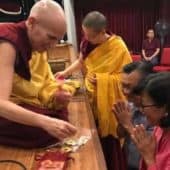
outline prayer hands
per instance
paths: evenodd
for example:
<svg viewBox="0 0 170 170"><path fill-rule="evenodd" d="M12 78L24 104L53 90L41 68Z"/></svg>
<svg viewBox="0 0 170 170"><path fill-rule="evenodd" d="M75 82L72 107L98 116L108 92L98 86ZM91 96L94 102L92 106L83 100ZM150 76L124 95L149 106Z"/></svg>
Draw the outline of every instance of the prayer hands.
<svg viewBox="0 0 170 170"><path fill-rule="evenodd" d="M113 105L112 110L114 113L116 117L119 122L125 129L129 129L130 127L132 130L133 126L131 122L132 118L131 112L130 114L130 109L124 101L121 101L117 102L117 103Z"/></svg>
<svg viewBox="0 0 170 170"><path fill-rule="evenodd" d="M149 165L153 164L155 161L155 153L156 145L156 141L154 137L148 134L147 133L143 125L135 125L137 126L133 129L133 133L131 135L132 140L133 140L142 156L143 156L144 159L146 164Z"/></svg>
<svg viewBox="0 0 170 170"><path fill-rule="evenodd" d="M77 131L76 127L65 121L53 118L46 117L48 118L44 121L43 120L42 128L46 130L46 131L54 137L55 137L61 140L65 138L70 137L70 136L75 135L75 134Z"/></svg>

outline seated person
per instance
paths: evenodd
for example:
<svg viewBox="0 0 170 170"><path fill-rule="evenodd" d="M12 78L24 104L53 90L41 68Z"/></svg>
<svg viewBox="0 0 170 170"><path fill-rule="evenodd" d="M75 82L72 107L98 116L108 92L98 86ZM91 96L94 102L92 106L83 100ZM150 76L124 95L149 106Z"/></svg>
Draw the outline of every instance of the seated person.
<svg viewBox="0 0 170 170"><path fill-rule="evenodd" d="M152 128L149 126L145 116L143 114L140 110L141 103L140 90L140 84L143 79L152 71L152 67L144 63L140 62L134 62L124 66L123 71L122 78L121 83L122 81L122 90L125 96L127 97L132 115L130 115L130 118L133 124L133 125L142 124L144 125L148 133L152 131ZM140 155L135 145L131 139L129 135L127 135L125 139L125 148L127 152L128 170L138 170L139 165Z"/></svg>
<svg viewBox="0 0 170 170"><path fill-rule="evenodd" d="M19 23L2 23L0 26L0 73L0 90L0 144L19 146L27 148L39 147L54 143L59 139L62 139L76 133L76 128L65 120L67 120L67 116L65 110L63 113L63 107L66 107L69 100L73 92L73 88L62 86L64 87L58 86L48 66L45 53L31 53L35 51L43 52L48 48L55 45L57 41L65 34L66 26L65 16L61 7L56 2L49 0L40 0L32 8L29 16L27 20Z"/></svg>
<svg viewBox="0 0 170 170"><path fill-rule="evenodd" d="M156 37L155 39L155 34L153 29L149 29L147 33L147 39L143 41L142 48L142 54L143 60L152 64L153 65L157 65L159 62L159 56L158 58L160 51L160 42Z"/></svg>
<svg viewBox="0 0 170 170"><path fill-rule="evenodd" d="M148 76L143 84L142 101L141 108L148 121L151 126L155 126L154 130L152 135L147 133L143 125L136 125L134 128L132 124L123 124L127 126L132 139L136 145L138 150L142 157L141 163L139 169L142 170L166 170L170 169L170 164L169 166L170 158L170 129L169 131L170 123L169 113L170 103L169 105L170 92L169 88L170 84L170 73L156 73L156 74ZM120 108L120 104L115 107L115 112L119 119L121 117L129 114L126 105L122 103Z"/></svg>

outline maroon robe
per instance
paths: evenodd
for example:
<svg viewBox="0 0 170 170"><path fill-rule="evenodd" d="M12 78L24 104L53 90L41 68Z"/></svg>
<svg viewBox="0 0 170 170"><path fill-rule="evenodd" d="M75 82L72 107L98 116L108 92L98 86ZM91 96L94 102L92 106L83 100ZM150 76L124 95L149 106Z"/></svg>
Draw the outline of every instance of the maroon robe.
<svg viewBox="0 0 170 170"><path fill-rule="evenodd" d="M53 143L57 141L57 139L48 134L45 130L42 129L37 127L33 127L21 124L2 118L0 118L0 144L7 145L22 147L27 148L42 147ZM29 60L31 57L32 49L27 35L27 31L26 27L25 22L21 22L19 23L5 23L0 24L0 40L4 40L9 42L14 46L16 50L15 73L16 73L23 78L29 81L31 77L29 66ZM44 108L40 108L26 104L22 104L21 106L29 110L52 117L59 118L65 120L67 120L67 110L61 110L59 111L46 109Z"/></svg>
<svg viewBox="0 0 170 170"><path fill-rule="evenodd" d="M15 23L1 23L0 26L0 40L4 40L9 42L13 45L16 50L16 55L15 68L15 72L22 77L27 80L30 80L31 77L29 67L28 61L30 60L32 51L31 45L29 41L29 39L27 35L27 31L26 26L24 20L23 22Z"/></svg>
<svg viewBox="0 0 170 170"><path fill-rule="evenodd" d="M83 38L80 44L80 52L81 52L83 56L83 60L85 60L88 54L98 46L98 44L96 45L95 43L95 45L91 43L87 40L84 38Z"/></svg>
<svg viewBox="0 0 170 170"><path fill-rule="evenodd" d="M151 42L147 39L143 41L142 48L144 50L145 50L146 57L150 57L155 53L157 48L160 48L160 43L158 39L154 38Z"/></svg>

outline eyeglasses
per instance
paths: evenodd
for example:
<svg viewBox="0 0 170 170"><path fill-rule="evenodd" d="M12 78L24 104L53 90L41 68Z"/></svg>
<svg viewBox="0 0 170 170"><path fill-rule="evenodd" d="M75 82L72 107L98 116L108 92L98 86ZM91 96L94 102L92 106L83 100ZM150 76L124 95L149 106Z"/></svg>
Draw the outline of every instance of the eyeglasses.
<svg viewBox="0 0 170 170"><path fill-rule="evenodd" d="M158 106L155 104L145 105L141 104L141 106L143 109L149 107Z"/></svg>

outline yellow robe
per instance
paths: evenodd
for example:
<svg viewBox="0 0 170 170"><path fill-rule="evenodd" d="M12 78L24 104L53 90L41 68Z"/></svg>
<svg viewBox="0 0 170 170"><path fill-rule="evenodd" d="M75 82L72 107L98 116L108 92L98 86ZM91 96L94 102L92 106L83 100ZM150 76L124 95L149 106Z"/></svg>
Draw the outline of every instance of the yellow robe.
<svg viewBox="0 0 170 170"><path fill-rule="evenodd" d="M17 104L24 103L41 107L43 108L43 107L51 109L56 109L61 106L54 101L54 95L59 88L59 84L56 81L56 80L51 71L51 69L47 61L47 54L46 52L42 53L34 52L33 51L31 60L29 62L30 69L31 75L31 79L32 80L28 81L16 74L14 74L13 83L12 93L11 96L11 100ZM72 93L76 92L75 91L75 88L71 86L67 85L63 85L63 87L62 88Z"/></svg>
<svg viewBox="0 0 170 170"><path fill-rule="evenodd" d="M116 35L110 37L107 41L97 47L92 51L88 55L85 60L85 64L87 72L85 83L87 89L90 93L93 99L93 104L95 105L96 103L95 117L98 121L98 128L100 136L103 137L110 135L117 137L117 126L118 124L113 112L111 110L113 103L120 99L125 99L122 93L121 87L120 84L120 74L122 70L123 66L131 62L131 57L125 44L122 39L118 36L114 36ZM97 79L97 83L96 86L95 86L88 81L87 76L91 76L95 75Z"/></svg>

